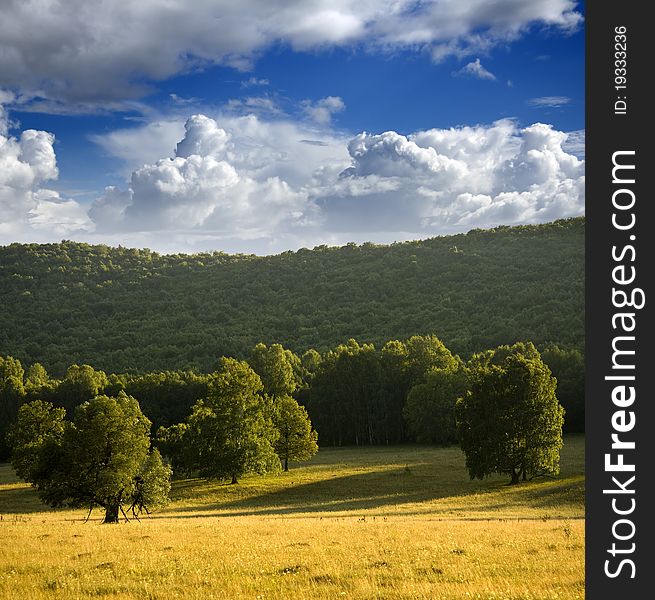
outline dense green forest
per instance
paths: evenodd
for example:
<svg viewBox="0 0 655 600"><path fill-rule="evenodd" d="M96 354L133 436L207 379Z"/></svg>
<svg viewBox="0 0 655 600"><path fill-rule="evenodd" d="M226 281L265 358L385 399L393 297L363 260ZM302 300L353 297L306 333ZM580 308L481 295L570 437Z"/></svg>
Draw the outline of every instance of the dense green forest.
<svg viewBox="0 0 655 600"><path fill-rule="evenodd" d="M15 356L24 364L42 363L52 375L62 376L70 363L89 364L109 372L139 372L176 369L213 370L218 356L246 357L257 342L279 343L299 354L312 347L322 352L350 338L380 346L388 339L405 339L416 334L435 334L454 352L466 358L477 351L518 340L532 340L539 348L550 342L565 348L582 348L584 336L584 218L577 218L533 226L505 227L385 246L369 244L307 249L265 257L221 253L161 255L146 249L111 248L67 241L57 244L11 244L0 249L0 354Z"/></svg>

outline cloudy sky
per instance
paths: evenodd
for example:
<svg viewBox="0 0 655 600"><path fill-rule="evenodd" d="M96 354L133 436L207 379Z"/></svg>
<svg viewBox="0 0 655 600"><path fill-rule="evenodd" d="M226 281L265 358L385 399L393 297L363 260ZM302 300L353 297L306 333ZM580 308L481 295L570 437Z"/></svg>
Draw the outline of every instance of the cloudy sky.
<svg viewBox="0 0 655 600"><path fill-rule="evenodd" d="M72 240L149 248L163 252L226 251L266 254L322 244L340 245L350 241L388 243L499 225L543 222L584 213L584 8L572 0L197 0L0 0L0 243Z"/></svg>

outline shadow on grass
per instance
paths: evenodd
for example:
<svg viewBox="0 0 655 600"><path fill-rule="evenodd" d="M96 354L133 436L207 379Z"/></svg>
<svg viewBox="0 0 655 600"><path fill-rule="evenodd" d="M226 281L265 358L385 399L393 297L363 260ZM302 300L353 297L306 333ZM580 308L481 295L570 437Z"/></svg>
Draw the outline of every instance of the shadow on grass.
<svg viewBox="0 0 655 600"><path fill-rule="evenodd" d="M39 500L36 490L30 487L14 487L4 488L0 487L0 515L13 514L23 514L43 512L52 510Z"/></svg>
<svg viewBox="0 0 655 600"><path fill-rule="evenodd" d="M358 511L378 510L385 515L413 516L434 513L434 517L454 518L481 513L516 514L517 508L526 507L542 510L553 517L565 507L582 512L584 506L583 437L567 445L562 478L509 486L506 478L494 477L483 481L469 480L459 450L408 447L366 450L350 449L324 451L313 464L274 478L244 480L243 484L233 486L199 479L175 480L173 490L174 504L170 510L152 515L156 518L188 518L246 516L290 516L315 513L356 515ZM49 510L39 499L34 489L20 485L10 466L0 464L0 514L33 513ZM451 497L455 501L442 503L433 511L424 506L417 509L406 505L435 501ZM347 474L337 474L347 468Z"/></svg>
<svg viewBox="0 0 655 600"><path fill-rule="evenodd" d="M385 515L394 514L388 510L406 504L420 503L433 500L478 495L486 496L499 491L503 494L497 499L489 499L488 503L475 501L456 512L467 512L497 510L508 510L520 504L555 508L563 503L572 504L583 502L584 493L579 491L582 482L563 481L557 485L538 486L529 489L533 484L510 486L504 481L471 481L454 478L447 480L433 476L420 476L400 467L381 471L354 474L290 486L252 496L227 499L223 501L202 503L173 508L174 512L187 514L159 514L158 518L179 518L243 516L287 515L291 516L296 514L354 512L380 508ZM185 480L177 483L176 492L191 491L201 480ZM425 514L425 511L403 510L397 514L407 516ZM230 488L239 494L235 485ZM243 495L249 492L244 488Z"/></svg>

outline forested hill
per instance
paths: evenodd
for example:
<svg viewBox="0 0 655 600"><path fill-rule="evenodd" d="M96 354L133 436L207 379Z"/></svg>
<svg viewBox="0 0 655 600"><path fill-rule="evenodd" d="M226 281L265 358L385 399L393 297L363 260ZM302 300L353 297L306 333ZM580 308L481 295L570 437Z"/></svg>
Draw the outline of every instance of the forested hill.
<svg viewBox="0 0 655 600"><path fill-rule="evenodd" d="M584 334L584 218L577 218L536 226L503 227L386 246L369 244L307 249L266 257L212 253L189 255L160 255L151 251L74 243L13 245L0 247L0 355L11 355L28 364L38 361L54 374L60 374L72 363L86 363L111 372L144 371L193 367L210 371L220 355L246 356L257 342L277 342L299 353L311 347L321 351L353 338L378 345L390 339L404 339L414 334L436 333L450 349L462 355L518 340L532 340L537 346L551 341L565 347L582 347Z"/></svg>

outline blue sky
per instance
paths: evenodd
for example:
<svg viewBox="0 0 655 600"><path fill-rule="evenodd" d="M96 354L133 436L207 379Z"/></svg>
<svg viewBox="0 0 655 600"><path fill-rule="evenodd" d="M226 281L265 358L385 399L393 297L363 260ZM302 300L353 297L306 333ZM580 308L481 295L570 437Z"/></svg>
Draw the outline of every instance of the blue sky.
<svg viewBox="0 0 655 600"><path fill-rule="evenodd" d="M246 1L239 4L223 1L144 0L140 3L48 0L37 5L31 1L9 4L0 23L0 243L76 239L97 243L146 246L162 252L216 250L264 253L352 241L392 242L503 224L540 222L584 213L584 7L570 0L378 1L374 0Z"/></svg>

